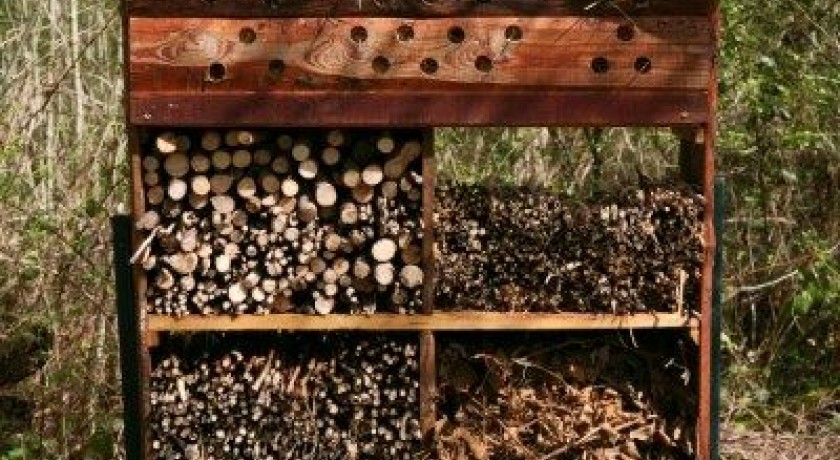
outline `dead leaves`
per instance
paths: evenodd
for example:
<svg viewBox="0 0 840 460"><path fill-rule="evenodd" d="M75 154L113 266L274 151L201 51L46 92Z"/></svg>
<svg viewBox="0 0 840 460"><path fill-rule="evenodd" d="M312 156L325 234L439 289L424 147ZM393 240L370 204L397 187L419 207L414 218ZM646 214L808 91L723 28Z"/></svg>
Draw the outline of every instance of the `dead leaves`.
<svg viewBox="0 0 840 460"><path fill-rule="evenodd" d="M650 376L662 372L669 357L656 357L609 342L591 340L567 349L532 343L530 347L494 346L468 348L455 344L442 348L439 378L441 393L435 450L440 460L569 460L680 460L690 458L693 452L692 427L682 416L684 411L692 412L693 407L684 407L675 413L671 407L661 408L652 397L665 392L691 394L693 387L684 387L676 374ZM693 398L674 396L674 400L690 404ZM668 386L652 390L649 385ZM550 351L533 353L534 349Z"/></svg>

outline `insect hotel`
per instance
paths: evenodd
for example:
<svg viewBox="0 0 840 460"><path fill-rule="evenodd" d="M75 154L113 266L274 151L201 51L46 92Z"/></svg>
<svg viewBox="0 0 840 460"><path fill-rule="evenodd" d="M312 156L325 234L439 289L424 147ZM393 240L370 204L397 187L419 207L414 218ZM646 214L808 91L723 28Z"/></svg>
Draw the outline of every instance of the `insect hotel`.
<svg viewBox="0 0 840 460"><path fill-rule="evenodd" d="M321 459L557 460L710 460L715 457L714 301L715 253L714 123L716 90L717 1L698 0L124 0L126 104L133 196L131 216L113 219L128 459L134 460ZM611 191L587 202L572 201L547 190L438 181L434 147L435 128L454 126L671 127L679 147L680 183Z"/></svg>

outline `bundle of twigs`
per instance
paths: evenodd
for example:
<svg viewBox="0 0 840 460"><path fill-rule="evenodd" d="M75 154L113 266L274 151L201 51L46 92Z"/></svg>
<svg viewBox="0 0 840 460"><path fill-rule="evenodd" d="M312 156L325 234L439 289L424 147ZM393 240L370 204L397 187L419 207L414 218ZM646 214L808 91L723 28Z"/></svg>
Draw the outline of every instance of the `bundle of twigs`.
<svg viewBox="0 0 840 460"><path fill-rule="evenodd" d="M452 342L445 345L440 356L439 383L441 397L435 450L440 460L564 460L680 460L694 458L694 421L696 416L696 383L681 356L671 356L633 347L603 337L561 341L541 341L531 338L505 343L496 342L485 345L466 345Z"/></svg>
<svg viewBox="0 0 840 460"><path fill-rule="evenodd" d="M472 309L523 311L587 311L621 313L650 311L669 312L695 308L702 264L703 198L687 187L655 186L623 190L582 203L539 189L519 187L485 187L448 184L438 188L437 221L438 278L436 307L443 310Z"/></svg>
<svg viewBox="0 0 840 460"><path fill-rule="evenodd" d="M422 228L420 223L422 179L420 172L422 137L419 131L315 130L180 130L151 133L143 142L142 175L146 211L136 222L145 239L134 259L147 271L147 308L150 312L175 315L195 314L288 312L313 313L387 311L397 313L417 312L420 306Z"/></svg>
<svg viewBox="0 0 840 460"><path fill-rule="evenodd" d="M310 334L291 337L244 336L225 340L215 346L205 337L185 346L182 342L169 344L161 351L151 375L151 435L154 458L170 460L225 459L411 459L420 448L417 354L416 345L403 338L328 336Z"/></svg>

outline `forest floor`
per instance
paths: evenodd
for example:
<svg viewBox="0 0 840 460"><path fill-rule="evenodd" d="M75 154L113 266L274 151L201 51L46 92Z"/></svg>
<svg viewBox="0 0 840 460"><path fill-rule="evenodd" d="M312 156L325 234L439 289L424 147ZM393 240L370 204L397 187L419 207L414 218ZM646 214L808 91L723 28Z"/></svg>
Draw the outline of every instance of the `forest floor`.
<svg viewBox="0 0 840 460"><path fill-rule="evenodd" d="M840 435L827 434L823 435L809 435L794 433L782 433L767 431L743 431L725 427L721 431L721 457L726 460L840 460Z"/></svg>

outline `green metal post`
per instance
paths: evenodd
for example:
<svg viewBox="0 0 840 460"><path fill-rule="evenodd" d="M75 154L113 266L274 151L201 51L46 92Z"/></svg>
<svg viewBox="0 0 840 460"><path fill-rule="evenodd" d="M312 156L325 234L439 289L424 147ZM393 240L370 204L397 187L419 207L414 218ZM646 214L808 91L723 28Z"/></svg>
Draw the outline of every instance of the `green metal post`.
<svg viewBox="0 0 840 460"><path fill-rule="evenodd" d="M141 375L139 355L141 346L138 314L134 306L134 286L130 261L131 251L132 223L129 215L116 215L111 217L113 253L113 262L116 290L116 302L118 318L121 375L123 398L124 444L126 460L141 460L143 451L141 424L140 387Z"/></svg>
<svg viewBox="0 0 840 460"><path fill-rule="evenodd" d="M722 319L723 263L723 240L726 190L725 178L721 175L717 175L715 180L714 203L714 225L716 248L714 260L713 283L712 338L711 349L712 361L711 408L710 412L711 420L711 460L720 460L720 402L722 363L721 348Z"/></svg>

